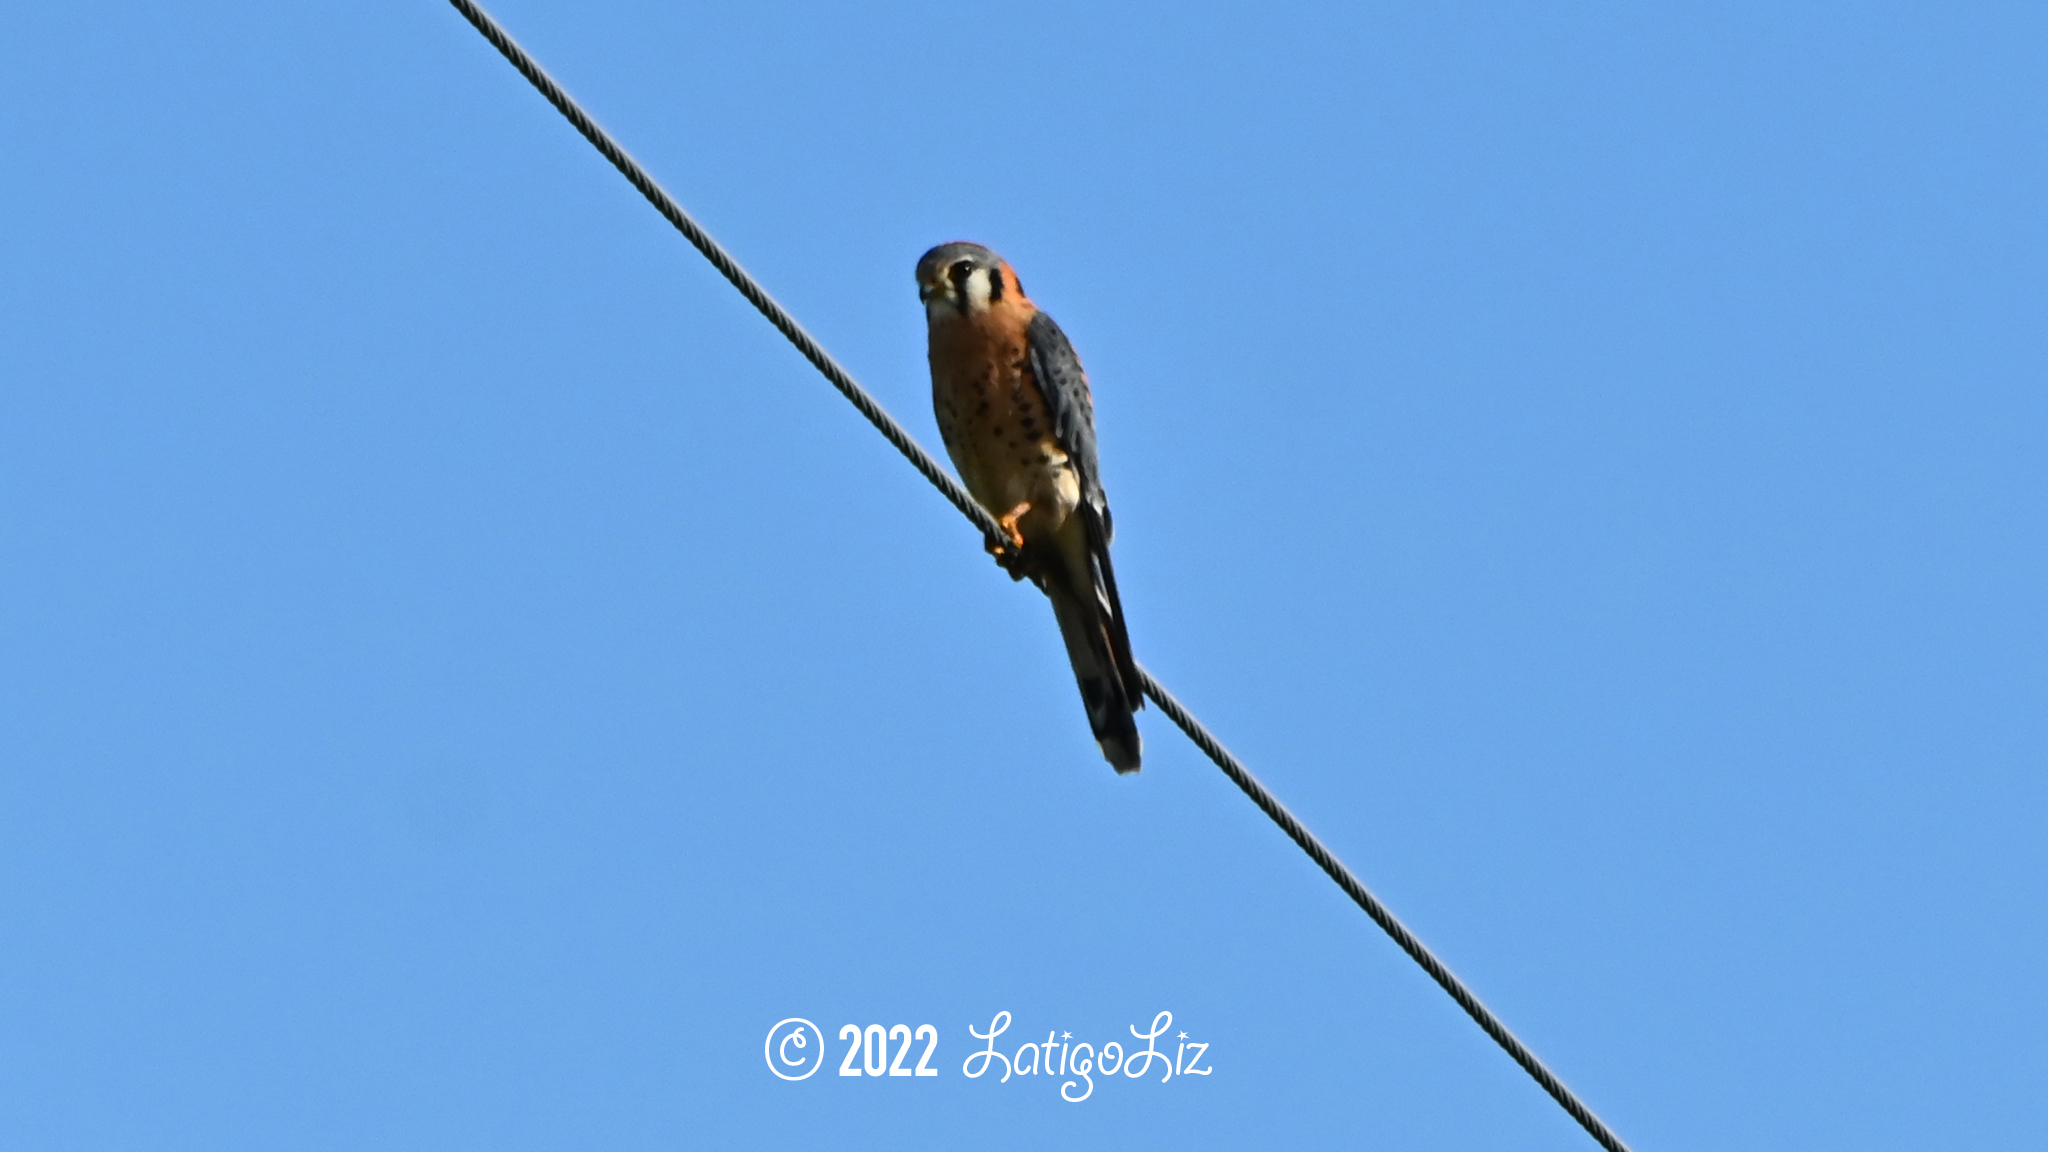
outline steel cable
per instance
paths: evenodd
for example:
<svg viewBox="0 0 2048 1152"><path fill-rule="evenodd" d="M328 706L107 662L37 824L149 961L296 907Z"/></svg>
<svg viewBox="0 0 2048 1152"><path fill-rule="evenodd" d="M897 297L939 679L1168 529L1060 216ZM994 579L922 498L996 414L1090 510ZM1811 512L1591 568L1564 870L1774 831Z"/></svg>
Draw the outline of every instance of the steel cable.
<svg viewBox="0 0 2048 1152"><path fill-rule="evenodd" d="M994 518L832 357L684 209L473 0L449 1L588 141L914 465L964 515L992 540L1003 536ZM1625 1144L1538 1059L1395 915L1161 684L1141 665L1138 671L1145 693L1160 709L1493 1039L1608 1152L1630 1152Z"/></svg>
<svg viewBox="0 0 2048 1152"><path fill-rule="evenodd" d="M990 538L1000 539L1003 535L996 521L816 340L695 221L665 189L534 61L489 14L470 0L450 0L453 5L693 246L809 360L947 499Z"/></svg>
<svg viewBox="0 0 2048 1152"><path fill-rule="evenodd" d="M1394 914L1229 751L1184 707L1140 665L1139 672L1145 692L1178 727L1320 867L1550 1095L1609 1152L1628 1152L1627 1146L1518 1039Z"/></svg>

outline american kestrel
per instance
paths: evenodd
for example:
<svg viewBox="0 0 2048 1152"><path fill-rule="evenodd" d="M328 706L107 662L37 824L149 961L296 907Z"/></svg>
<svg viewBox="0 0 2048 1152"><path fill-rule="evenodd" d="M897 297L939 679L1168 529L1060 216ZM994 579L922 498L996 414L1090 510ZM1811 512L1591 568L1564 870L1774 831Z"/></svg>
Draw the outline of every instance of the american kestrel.
<svg viewBox="0 0 2048 1152"><path fill-rule="evenodd" d="M1027 298L1013 268L980 244L957 242L935 247L920 259L915 274L927 317L935 415L945 446L968 491L1000 524L1008 538L989 541L989 549L1014 579L1030 578L1048 595L1098 744L1107 761L1121 774L1140 768L1141 743L1132 714L1144 704L1109 555L1113 525L1098 470L1091 395L1081 363L1063 331Z"/></svg>

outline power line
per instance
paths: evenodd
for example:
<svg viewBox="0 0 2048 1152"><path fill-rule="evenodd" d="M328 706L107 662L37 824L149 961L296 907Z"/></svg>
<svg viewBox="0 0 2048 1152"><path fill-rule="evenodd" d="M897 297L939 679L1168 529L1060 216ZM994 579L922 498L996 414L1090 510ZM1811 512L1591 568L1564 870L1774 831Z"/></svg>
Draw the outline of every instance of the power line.
<svg viewBox="0 0 2048 1152"><path fill-rule="evenodd" d="M483 9L468 0L450 1L512 64L692 245L810 361L948 500L991 539L1006 538L998 524L883 407L616 142Z"/></svg>
<svg viewBox="0 0 2048 1152"><path fill-rule="evenodd" d="M1378 898L1192 715L1141 666L1139 672L1145 691L1177 726L1350 896L1444 990L1608 1152L1628 1152L1627 1146L1534 1055Z"/></svg>
<svg viewBox="0 0 2048 1152"><path fill-rule="evenodd" d="M684 209L473 0L449 1L474 26L731 283L943 494L990 539L1004 537L996 521ZM1534 1055L1399 919L1175 698L1142 665L1137 669L1146 695L1315 862L1552 1097L1608 1152L1629 1152L1629 1148Z"/></svg>

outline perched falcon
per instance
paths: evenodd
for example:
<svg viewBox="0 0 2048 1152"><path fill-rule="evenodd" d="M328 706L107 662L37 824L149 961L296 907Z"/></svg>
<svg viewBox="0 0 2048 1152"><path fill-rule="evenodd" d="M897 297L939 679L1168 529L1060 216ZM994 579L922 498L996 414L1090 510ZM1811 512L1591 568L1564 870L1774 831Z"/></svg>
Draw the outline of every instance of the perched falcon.
<svg viewBox="0 0 2048 1152"><path fill-rule="evenodd" d="M985 247L958 241L937 247L922 256L915 274L927 316L935 414L948 454L972 496L1000 522L1008 538L989 541L989 549L1014 579L1030 578L1046 593L1052 604L1098 746L1119 774L1140 768L1141 744L1132 713L1144 704L1109 555L1113 524L1099 477L1090 391L1080 360L1060 328L1027 298L1011 266Z"/></svg>

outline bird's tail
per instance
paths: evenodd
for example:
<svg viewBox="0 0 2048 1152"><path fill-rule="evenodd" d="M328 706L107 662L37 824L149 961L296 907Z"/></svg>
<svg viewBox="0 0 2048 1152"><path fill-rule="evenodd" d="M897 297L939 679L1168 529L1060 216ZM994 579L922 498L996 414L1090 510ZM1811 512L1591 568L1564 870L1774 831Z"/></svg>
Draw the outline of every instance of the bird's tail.
<svg viewBox="0 0 2048 1152"><path fill-rule="evenodd" d="M1081 693L1091 729L1106 760L1121 774L1136 772L1140 767L1142 745L1133 715L1143 702L1115 587L1105 548L1091 557L1090 571L1063 574L1069 579L1049 579L1044 583Z"/></svg>

